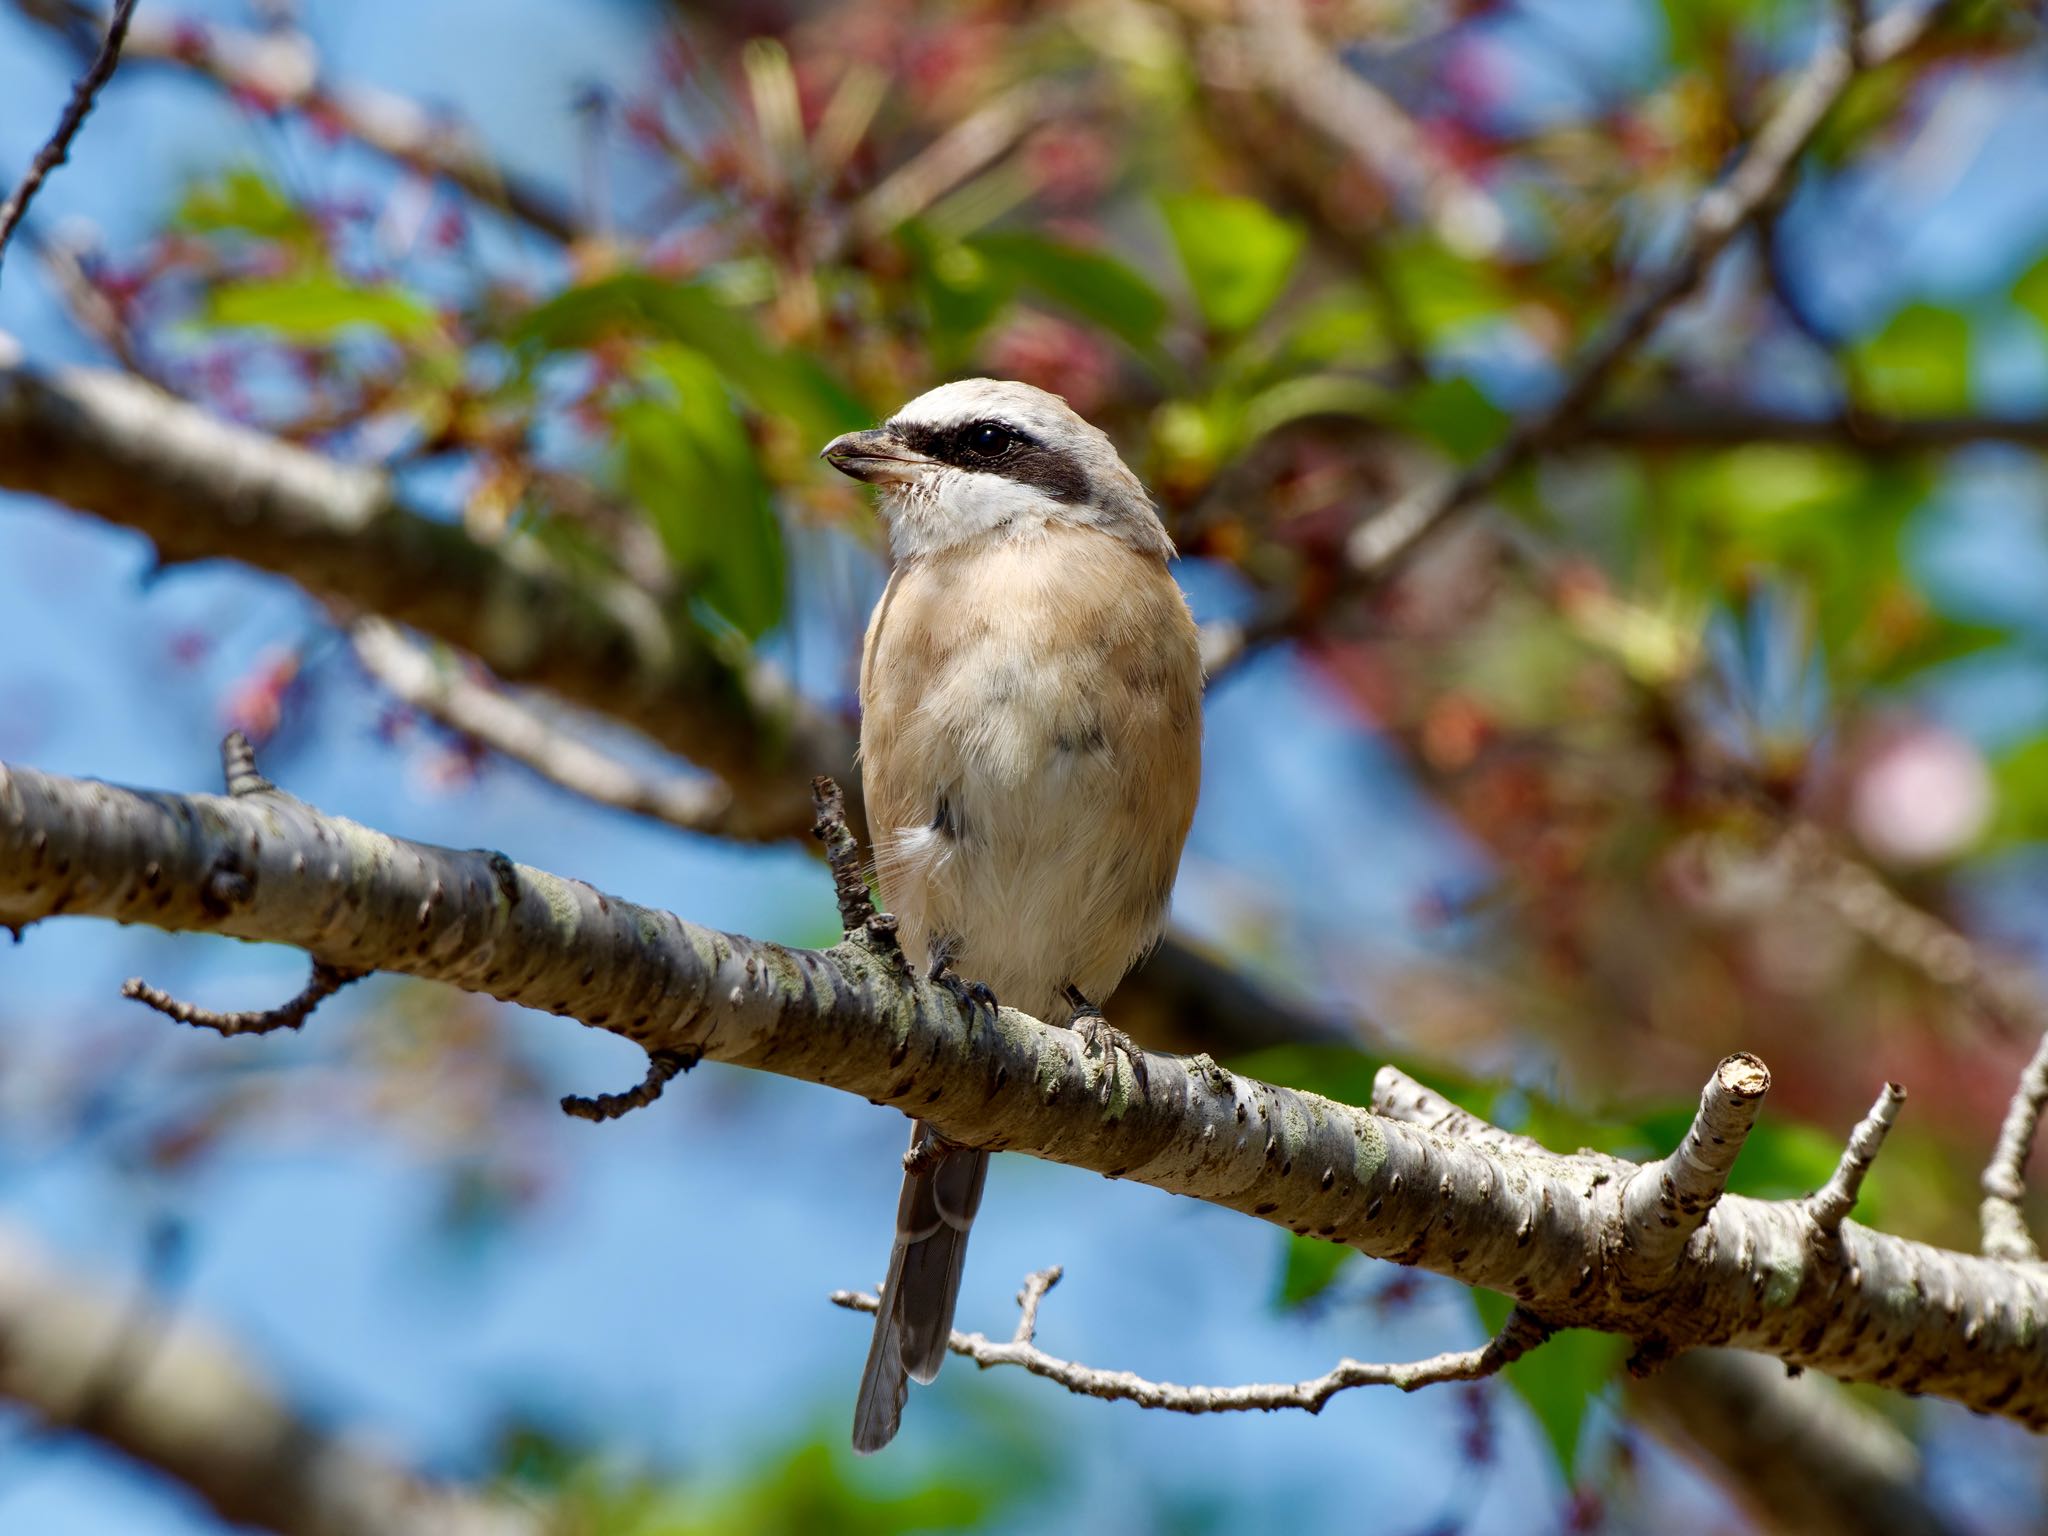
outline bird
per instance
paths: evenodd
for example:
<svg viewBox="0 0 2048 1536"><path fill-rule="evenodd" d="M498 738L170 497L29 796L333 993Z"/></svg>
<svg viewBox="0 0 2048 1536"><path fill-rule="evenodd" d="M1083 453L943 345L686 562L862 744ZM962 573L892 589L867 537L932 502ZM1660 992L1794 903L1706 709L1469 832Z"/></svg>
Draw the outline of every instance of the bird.
<svg viewBox="0 0 2048 1536"><path fill-rule="evenodd" d="M840 472L876 487L893 567L865 634L860 672L860 763L878 892L909 956L923 955L928 977L973 1009L1006 1003L1052 1024L1071 1024L1103 1062L1105 1091L1116 1082L1114 1051L1127 1055L1142 1093L1143 1057L1100 1011L1123 976L1159 941L1199 792L1203 685L1198 629L1167 564L1177 553L1148 493L1105 434L1055 394L1022 382L970 377L921 393L879 427L837 436L820 455ZM969 1235L982 1195L990 1153L955 1144L913 1121L891 1255L856 1405L852 1443L862 1454L881 1450L898 1432L909 1379L931 1382L946 1355Z"/></svg>

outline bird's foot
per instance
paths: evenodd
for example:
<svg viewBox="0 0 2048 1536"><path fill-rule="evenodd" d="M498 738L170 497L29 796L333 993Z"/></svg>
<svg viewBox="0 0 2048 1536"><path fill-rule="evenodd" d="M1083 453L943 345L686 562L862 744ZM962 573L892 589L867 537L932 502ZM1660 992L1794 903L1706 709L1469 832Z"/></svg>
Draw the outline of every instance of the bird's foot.
<svg viewBox="0 0 2048 1536"><path fill-rule="evenodd" d="M991 1022L995 1019L1000 1005L993 990L984 982L964 979L951 966L950 957L942 956L933 962L928 972L929 982L949 993L972 1018L979 1010L985 1010Z"/></svg>
<svg viewBox="0 0 2048 1536"><path fill-rule="evenodd" d="M1107 1104L1113 1094L1117 1078L1111 1053L1121 1054L1130 1065L1140 1100L1150 1092L1145 1054L1125 1032L1109 1024L1099 1008L1074 988L1068 987L1065 993L1074 1010L1069 1026L1082 1038L1085 1054L1102 1057L1105 1066L1100 1093L1101 1100Z"/></svg>

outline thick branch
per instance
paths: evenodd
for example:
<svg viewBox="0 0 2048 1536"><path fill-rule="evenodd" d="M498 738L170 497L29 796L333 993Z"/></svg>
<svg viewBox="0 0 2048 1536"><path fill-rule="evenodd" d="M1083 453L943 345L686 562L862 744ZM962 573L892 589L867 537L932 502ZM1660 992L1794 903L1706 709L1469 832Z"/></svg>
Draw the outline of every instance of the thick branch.
<svg viewBox="0 0 2048 1536"><path fill-rule="evenodd" d="M1642 1175L1617 1159L1528 1152L1509 1138L1445 1134L1223 1070L1207 1058L1148 1057L1145 1097L1121 1052L1088 1055L1078 1035L1004 1009L992 1024L859 940L806 952L707 930L488 853L450 850L388 837L280 795L149 795L14 767L0 771L0 923L25 924L66 913L289 944L339 968L404 972L579 1019L644 1044L833 1086L914 1113L951 1141L1038 1156L1151 1185L1507 1294L1552 1327L1599 1327L1672 1349L1734 1344L1841 1377L1946 1397L2034 1425L2048 1421L2048 1273L1905 1241L1844 1221L1836 1241L1816 1244L1804 1201L1769 1203L1725 1195L1713 1203L1662 1285L1643 1291L1622 1262L1629 1189Z"/></svg>
<svg viewBox="0 0 2048 1536"><path fill-rule="evenodd" d="M196 1322L139 1305L51 1269L17 1238L0 1233L0 1397L23 1404L48 1429L85 1433L194 1490L227 1521L293 1536L539 1536L544 1523L533 1514L456 1489L436 1487L293 1413L227 1343Z"/></svg>
<svg viewBox="0 0 2048 1536"><path fill-rule="evenodd" d="M1922 1487L1918 1452L1910 1439L1881 1415L1857 1404L1847 1392L1810 1374L1791 1381L1782 1366L1756 1355L1714 1350L1687 1354L1654 1373L1626 1383L1626 1401L1654 1430L1710 1457L1709 1473L1736 1490L1758 1530L1780 1536L1959 1536L1959 1528L1932 1505Z"/></svg>

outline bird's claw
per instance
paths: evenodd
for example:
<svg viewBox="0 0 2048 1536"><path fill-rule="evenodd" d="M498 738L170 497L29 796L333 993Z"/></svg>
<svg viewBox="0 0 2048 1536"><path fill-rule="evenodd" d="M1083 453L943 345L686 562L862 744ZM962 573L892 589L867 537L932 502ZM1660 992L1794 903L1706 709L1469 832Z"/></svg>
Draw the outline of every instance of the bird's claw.
<svg viewBox="0 0 2048 1536"><path fill-rule="evenodd" d="M1077 1009L1069 1025L1082 1038L1085 1054L1102 1057L1106 1068L1100 1092L1102 1102L1108 1102L1113 1093L1116 1080L1112 1053L1121 1054L1130 1065L1140 1100L1149 1093L1148 1071L1145 1054L1126 1033L1110 1024L1098 1008L1089 1005Z"/></svg>
<svg viewBox="0 0 2048 1536"><path fill-rule="evenodd" d="M949 967L934 968L929 978L932 983L949 993L971 1017L978 1011L985 1009L991 1021L998 1014L999 1003L993 991L985 982L965 979Z"/></svg>

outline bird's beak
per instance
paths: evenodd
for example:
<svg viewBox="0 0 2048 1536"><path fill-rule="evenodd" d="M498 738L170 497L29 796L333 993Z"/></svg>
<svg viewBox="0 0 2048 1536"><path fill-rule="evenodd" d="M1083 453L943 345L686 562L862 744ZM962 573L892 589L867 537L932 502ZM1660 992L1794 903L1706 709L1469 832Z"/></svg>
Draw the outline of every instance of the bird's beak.
<svg viewBox="0 0 2048 1536"><path fill-rule="evenodd" d="M819 455L843 474L864 482L885 485L899 484L911 479L933 461L911 449L885 428L846 433L827 444Z"/></svg>

